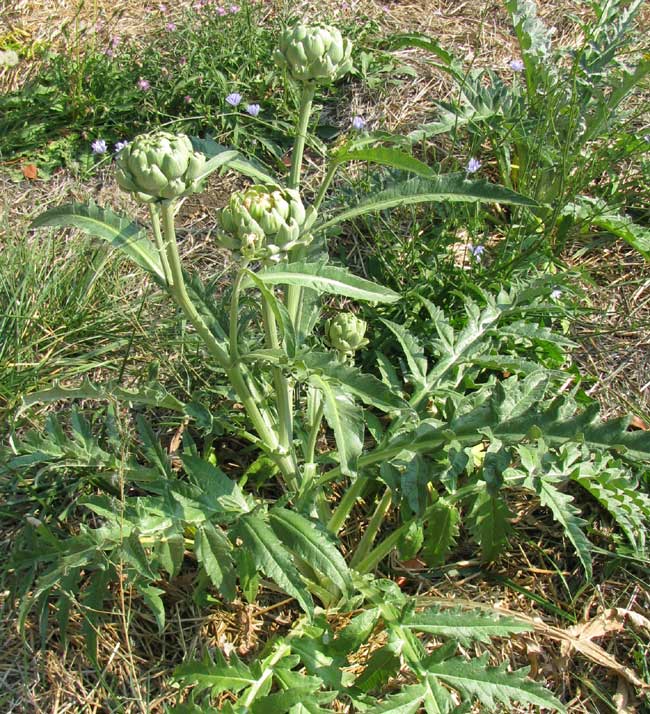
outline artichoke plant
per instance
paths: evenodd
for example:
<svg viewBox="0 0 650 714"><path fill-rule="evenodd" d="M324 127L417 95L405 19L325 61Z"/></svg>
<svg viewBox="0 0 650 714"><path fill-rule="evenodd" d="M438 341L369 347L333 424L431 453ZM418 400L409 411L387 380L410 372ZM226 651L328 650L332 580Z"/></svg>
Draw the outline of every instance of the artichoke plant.
<svg viewBox="0 0 650 714"><path fill-rule="evenodd" d="M369 343L369 340L365 338L367 323L352 313L340 313L333 318L326 321L325 330L326 337L330 345L345 357L349 357L353 356L355 352Z"/></svg>
<svg viewBox="0 0 650 714"><path fill-rule="evenodd" d="M338 29L325 25L305 25L299 24L284 31L280 38L276 58L280 65L286 66L294 80L301 82L325 82L337 79L352 69L351 53L352 45L349 39L343 37Z"/></svg>
<svg viewBox="0 0 650 714"><path fill-rule="evenodd" d="M245 260L263 260L267 262L278 262L287 256L288 251L300 245L307 245L312 237L305 233L313 223L315 212L304 207L298 191L290 189L272 189L259 185L253 185L245 190L233 193L227 206L221 211L220 222L225 234L219 237L219 242Z"/></svg>
<svg viewBox="0 0 650 714"><path fill-rule="evenodd" d="M153 202L172 199L195 192L199 189L200 180L205 164L205 157L193 149L190 139L185 134L173 134L162 130L152 133L139 136L121 150L118 156L116 178L119 186L143 202Z"/></svg>

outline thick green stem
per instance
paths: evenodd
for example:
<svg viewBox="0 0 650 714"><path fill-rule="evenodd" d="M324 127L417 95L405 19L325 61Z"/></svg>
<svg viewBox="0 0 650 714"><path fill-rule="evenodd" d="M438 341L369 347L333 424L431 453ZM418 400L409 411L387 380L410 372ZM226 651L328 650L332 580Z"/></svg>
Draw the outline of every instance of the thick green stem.
<svg viewBox="0 0 650 714"><path fill-rule="evenodd" d="M299 189L302 164L304 150L313 100L316 88L314 83L304 83L301 94L297 129L297 133L294 142L291 168L288 183L288 187L294 189Z"/></svg>
<svg viewBox="0 0 650 714"><path fill-rule="evenodd" d="M282 659L290 653L292 647L287 643L283 643L278 648L276 652L268 661L264 670L258 680L253 683L243 704L246 711L254 702L262 688L266 683L274 674L274 666Z"/></svg>
<svg viewBox="0 0 650 714"><path fill-rule="evenodd" d="M369 479L359 475L351 484L341 500L339 504L328 523L327 528L330 532L336 535L343 525L355 505L357 500L362 494Z"/></svg>
<svg viewBox="0 0 650 714"><path fill-rule="evenodd" d="M278 417L280 444L291 457L294 467L294 474L298 472L297 460L293 450L293 416L290 386L288 380L280 367L273 367L272 370L276 392L276 398ZM277 327L274 313L267 299L262 294L262 312L267 344L270 349L278 349L280 345L277 331Z"/></svg>
<svg viewBox="0 0 650 714"><path fill-rule="evenodd" d="M377 506L363 535L357 546L354 554L350 562L350 567L356 569L359 564L364 561L367 556L383 522L387 511L390 506L392 497L391 491L387 488L382 498Z"/></svg>
<svg viewBox="0 0 650 714"><path fill-rule="evenodd" d="M238 337L239 296L240 297L242 281L245 274L246 263L244 263L240 268L235 279L232 292L230 308L229 327L229 341L231 362L235 363L239 360Z"/></svg>
<svg viewBox="0 0 650 714"><path fill-rule="evenodd" d="M369 572L375 568L381 560L383 560L397 544L409 527L411 523L406 523L389 535L370 552L356 567L357 572L364 574Z"/></svg>
<svg viewBox="0 0 650 714"><path fill-rule="evenodd" d="M314 464L315 449L317 440L321 425L323 415L324 407L322 399L316 410L313 420L311 420L309 437L305 454L305 459L307 464Z"/></svg>
<svg viewBox="0 0 650 714"><path fill-rule="evenodd" d="M173 282L172 295L203 340L210 353L224 370L243 405L254 427L265 446L273 453L279 455L278 462L285 476L295 478L291 465L282 454L278 438L274 430L267 422L254 399L238 364L232 363L227 352L216 339L190 299L185 286L175 235L174 218L174 201L165 201L161 203L164 242Z"/></svg>
<svg viewBox="0 0 650 714"><path fill-rule="evenodd" d="M230 362L229 355L219 343L206 324L189 297L184 281L176 240L174 221L174 201L165 201L161 203L163 226L164 249L168 261L172 279L171 291L173 296L203 340L209 351L216 359L219 365L225 370L229 369Z"/></svg>
<svg viewBox="0 0 650 714"><path fill-rule="evenodd" d="M331 183L337 169L338 169L339 165L336 161L331 161L317 195L313 204L313 209L318 210Z"/></svg>
<svg viewBox="0 0 650 714"><path fill-rule="evenodd" d="M315 83L305 83L302 87L296 136L294 142L291 167L288 182L288 187L299 191L304 150L315 90ZM289 286L287 294L287 308L296 328L299 329L298 321L301 309L303 291L301 287L295 286Z"/></svg>
<svg viewBox="0 0 650 714"><path fill-rule="evenodd" d="M155 243L160 257L164 275L167 285L171 287L173 281L169 263L161 230L160 219L157 207L154 203L149 203L149 211Z"/></svg>

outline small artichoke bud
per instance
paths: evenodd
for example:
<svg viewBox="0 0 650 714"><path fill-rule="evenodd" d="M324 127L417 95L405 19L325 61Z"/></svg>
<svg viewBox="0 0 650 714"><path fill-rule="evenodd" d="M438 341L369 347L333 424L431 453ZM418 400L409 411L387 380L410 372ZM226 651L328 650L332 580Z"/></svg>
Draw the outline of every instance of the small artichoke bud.
<svg viewBox="0 0 650 714"><path fill-rule="evenodd" d="M188 137L182 133L177 135L164 131L159 131L139 136L121 150L118 156L116 177L118 185L124 190L132 193L139 201L152 202L172 199L198 191L202 172L205 164L205 157L194 150Z"/></svg>
<svg viewBox="0 0 650 714"><path fill-rule="evenodd" d="M303 205L298 192L292 189L272 189L259 185L253 185L245 190L232 194L228 205L220 213L220 224L226 235L220 236L219 242L225 247L238 253L247 260L265 260L271 262L278 262L286 257L289 250L299 245L305 245L311 240L311 236L300 236L308 214ZM312 220L312 210L308 217Z"/></svg>
<svg viewBox="0 0 650 714"><path fill-rule="evenodd" d="M326 337L330 345L340 353L345 356L349 357L370 342L365 337L367 323L352 313L340 313L335 317L326 321L325 330Z"/></svg>
<svg viewBox="0 0 650 714"><path fill-rule="evenodd" d="M299 24L284 31L281 35L275 55L276 61L282 66L286 67L294 80L304 82L326 82L335 80L352 70L351 52L352 44L349 39L343 37L338 29L327 25L305 25Z"/></svg>

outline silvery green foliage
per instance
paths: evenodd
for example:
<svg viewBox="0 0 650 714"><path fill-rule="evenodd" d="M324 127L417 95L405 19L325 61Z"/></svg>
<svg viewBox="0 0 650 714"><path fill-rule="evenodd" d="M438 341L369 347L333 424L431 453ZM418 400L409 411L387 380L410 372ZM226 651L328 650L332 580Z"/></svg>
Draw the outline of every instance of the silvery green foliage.
<svg viewBox="0 0 650 714"><path fill-rule="evenodd" d="M16 472L79 462L85 468L98 464L97 477L114 468L130 488L118 490L109 478L100 491L75 502L94 516L71 536L40 521L31 523L13 558L22 621L36 607L46 628L49 598L56 597L62 631L74 598L84 610L89 648L94 657L97 621L110 582L123 573L151 610L161 631L166 627L162 580L175 578L188 561L198 570L197 590L211 588L227 601L241 595L253 602L264 576L295 601L306 617L259 665L218 660L213 673L190 669L186 680L240 696L222 711L316 713L335 699L378 712L454 712L453 688L465 706L477 699L487 710L516 700L561 709L552 697L518 673L456 656L456 644L514 630L494 628L477 616L470 620L443 613L414 614L413 602L392 585L368 575L396 548L435 565L444 561L458 533L462 515L488 559L498 556L508 541L510 516L503 492L511 485L530 490L558 519L588 572L591 558L582 520L559 473L569 466L577 484L600 467L616 475L616 488L586 488L615 518L636 549L644 547L639 531L646 517L642 498L631 510L613 505L630 475L611 455L632 466L650 457L650 436L627 433L625 421L599 422L596 408L579 404L572 393L557 397L568 341L525 313L543 311L538 289L505 292L466 303L465 315L453 323L434 304L420 300L437 338L426 342L405 326L385 319L376 323L382 334L356 368L346 356L368 347L365 321L349 312L322 324L323 303L342 299L390 306L401 298L396 292L329 262L325 242L332 227L363 215L407 205L453 201L498 203L538 209L536 202L510 189L461 174L441 175L409 154L372 137L352 138L335 152L313 207L305 207L298 190L305 135L298 131L288 188L262 167L217 144L159 133L136 139L118 158L118 182L150 205L151 232L105 208L75 204L47 211L34 226L73 226L97 236L119 250L165 291L190 325L186 338L218 380L223 403L244 408L215 410L194 401L186 403L148 384L138 389L82 384L73 394L161 406L191 419L191 429L205 440L202 454L187 431L175 463L143 419L138 419L139 439L120 448L113 433L105 449L85 421L75 418L69 437L59 420L49 422L47 435L16 443L7 468ZM235 194L221 215L224 245L237 256L232 291L219 293L187 272L177 247L174 218L178 198L196 189L201 178L227 166L255 179L256 185ZM293 78L303 83L298 127L308 127L315 82L334 79L349 68L350 44L331 28L298 26L284 34L279 51ZM319 223L313 220L338 166L359 159L406 172L356 204L333 200ZM240 484L217 466L212 439L225 432L248 440L257 451ZM351 680L341 658L365 643L380 623L389 636L360 675ZM361 496L367 498L367 524L346 559L337 536ZM344 638L334 636L316 608L362 611ZM406 664L417 683L392 697L383 688ZM450 638L450 643L430 655L419 637L426 634ZM66 396L57 386L31 398L31 403ZM325 486L338 480L341 502L332 505ZM327 428L333 437L322 454L315 446ZM177 711L196 712L194 704Z"/></svg>
<svg viewBox="0 0 650 714"><path fill-rule="evenodd" d="M300 82L328 82L339 78L352 69L351 53L352 45L350 40L343 37L338 29L331 26L319 24L307 25L299 24L284 31L280 37L278 49L275 56L278 63L287 68L292 78Z"/></svg>
<svg viewBox="0 0 650 714"><path fill-rule="evenodd" d="M164 131L159 131L149 134L141 135L121 150L117 158L116 180L122 189L133 194L139 201L150 202L173 199L198 191L205 164L205 157L194 150L188 136L181 134L174 134Z"/></svg>
<svg viewBox="0 0 650 714"><path fill-rule="evenodd" d="M175 678L181 685L192 686L191 701L173 708L172 714L195 714L213 710L204 708L219 703L221 712L236 714L271 711L289 714L323 714L339 707L376 714L415 714L421 710L431 714L449 714L466 711L473 704L480 704L482 711L500 711L503 706L512 708L515 702L531 704L545 709L564 711L563 705L540 685L526 677L527 669L508 671L505 666L490 667L486 656L470 658L459 652L459 644L471 650L471 646L528 630L528 626L514 618L500 617L488 612L464 611L459 608L429 607L416 612L412 599L391 582L368 577L355 579L357 615L340 614L350 621L337 632L322 613L310 621L302 618L287 635L271 641L259 659L246 664L233 653L227 660L218 650L212 659L182 664L176 669ZM384 644L375 646L368 657L359 660L358 649L367 643L373 632L382 632ZM406 673L411 683L395 694L392 684L397 676ZM226 702L219 696L227 692L231 695ZM349 668L350 658L354 656L355 668Z"/></svg>

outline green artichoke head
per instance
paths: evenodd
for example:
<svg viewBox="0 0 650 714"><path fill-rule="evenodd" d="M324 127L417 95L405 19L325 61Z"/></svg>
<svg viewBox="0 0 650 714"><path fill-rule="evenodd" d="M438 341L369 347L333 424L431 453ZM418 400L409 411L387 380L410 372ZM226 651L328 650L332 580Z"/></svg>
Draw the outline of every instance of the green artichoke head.
<svg viewBox="0 0 650 714"><path fill-rule="evenodd" d="M311 238L300 234L313 222L313 211L304 208L298 191L291 189L271 189L261 185L254 185L242 191L233 193L227 206L221 211L220 218L221 227L227 235L221 238L221 243L226 247L240 254L248 260L259 259L277 262L285 257L287 252L298 245L306 245Z"/></svg>
<svg viewBox="0 0 650 714"><path fill-rule="evenodd" d="M129 144L121 150L117 158L117 169L116 178L119 186L143 202L152 202L172 199L198 191L200 187L200 178L205 165L205 157L193 149L190 139L185 134L173 134L162 130L138 136Z"/></svg>
<svg viewBox="0 0 650 714"><path fill-rule="evenodd" d="M326 82L338 79L352 69L351 53L352 45L350 40L343 37L337 28L323 24L307 25L299 24L285 30L280 37L278 48L275 53L276 61L282 66L286 67L294 80L304 82Z"/></svg>
<svg viewBox="0 0 650 714"><path fill-rule="evenodd" d="M325 330L326 337L330 345L340 353L345 356L350 356L370 342L364 337L367 329L367 323L352 313L340 313L333 318L326 321Z"/></svg>

